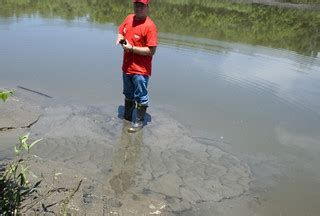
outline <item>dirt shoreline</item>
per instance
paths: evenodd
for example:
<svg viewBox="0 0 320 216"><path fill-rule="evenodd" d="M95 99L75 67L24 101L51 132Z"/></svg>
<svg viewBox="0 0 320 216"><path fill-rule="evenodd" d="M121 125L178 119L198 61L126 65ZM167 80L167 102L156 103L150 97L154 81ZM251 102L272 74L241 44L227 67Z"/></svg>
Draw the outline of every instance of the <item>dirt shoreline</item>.
<svg viewBox="0 0 320 216"><path fill-rule="evenodd" d="M272 6L286 8L305 9L316 10L320 10L320 4L308 4L300 3L302 4L291 3L281 2L274 0L230 0L231 2L247 4L259 4L268 6Z"/></svg>

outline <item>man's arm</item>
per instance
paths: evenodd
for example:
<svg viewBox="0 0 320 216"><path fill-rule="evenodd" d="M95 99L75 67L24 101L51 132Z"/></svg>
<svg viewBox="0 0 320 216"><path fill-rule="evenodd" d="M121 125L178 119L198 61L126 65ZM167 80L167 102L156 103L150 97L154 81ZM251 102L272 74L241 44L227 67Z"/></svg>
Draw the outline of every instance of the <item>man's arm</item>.
<svg viewBox="0 0 320 216"><path fill-rule="evenodd" d="M132 46L132 48L128 51L130 51L136 54L146 56L153 56L155 54L156 50L156 46L148 47L138 47Z"/></svg>
<svg viewBox="0 0 320 216"><path fill-rule="evenodd" d="M122 44L123 49L127 52L131 52L139 55L146 56L153 56L155 54L156 50L156 46L144 47L138 47L131 45L126 39L127 43L126 44Z"/></svg>

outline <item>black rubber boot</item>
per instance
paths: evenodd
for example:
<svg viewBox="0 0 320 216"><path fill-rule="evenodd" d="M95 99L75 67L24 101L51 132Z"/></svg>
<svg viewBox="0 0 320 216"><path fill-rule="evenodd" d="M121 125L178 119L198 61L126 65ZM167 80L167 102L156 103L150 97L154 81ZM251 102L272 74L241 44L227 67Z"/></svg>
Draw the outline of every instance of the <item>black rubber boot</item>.
<svg viewBox="0 0 320 216"><path fill-rule="evenodd" d="M142 129L144 122L144 117L148 106L144 105L138 104L137 109L136 122L132 124L132 125L129 129L128 127L128 132L133 133L141 129Z"/></svg>
<svg viewBox="0 0 320 216"><path fill-rule="evenodd" d="M127 121L132 121L132 114L134 109L136 105L135 101L130 101L132 100L125 99L125 104L124 119L129 120Z"/></svg>

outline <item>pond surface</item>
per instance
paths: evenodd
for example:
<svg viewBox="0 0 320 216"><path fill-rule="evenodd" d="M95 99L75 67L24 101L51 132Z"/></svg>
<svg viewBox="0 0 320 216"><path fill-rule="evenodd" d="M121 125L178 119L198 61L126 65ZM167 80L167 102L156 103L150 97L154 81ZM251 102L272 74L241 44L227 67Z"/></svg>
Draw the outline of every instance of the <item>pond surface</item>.
<svg viewBox="0 0 320 216"><path fill-rule="evenodd" d="M152 117L152 107L161 107L168 111L164 114L180 122L189 128L193 136L218 139L224 142L222 148L246 162L252 170L255 180L251 187L259 196L260 205L254 210L259 215L286 215L295 216L320 214L320 157L320 84L319 24L314 22L308 24L318 30L318 34L308 34L310 40L306 42L301 38L301 44L310 44L306 47L300 47L295 36L292 41L281 42L271 37L268 44L266 38L252 40L239 32L239 40L227 36L223 38L208 32L209 36L202 32L193 34L186 27L185 32L177 30L159 21L160 42L153 64L153 73L150 84L151 105L149 113ZM115 46L116 30L119 23L106 18L107 22L96 23L92 14L85 14L79 18L59 16L45 16L35 10L19 16L7 15L0 16L0 86L11 88L21 86L48 94L58 101L91 104L107 103L120 105L123 101L121 73L122 51L120 47Z"/></svg>

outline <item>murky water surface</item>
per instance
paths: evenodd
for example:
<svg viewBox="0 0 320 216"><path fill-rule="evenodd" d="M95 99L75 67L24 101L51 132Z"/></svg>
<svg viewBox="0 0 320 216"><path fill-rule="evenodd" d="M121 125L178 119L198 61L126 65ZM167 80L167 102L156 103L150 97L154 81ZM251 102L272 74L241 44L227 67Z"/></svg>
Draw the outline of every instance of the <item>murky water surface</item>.
<svg viewBox="0 0 320 216"><path fill-rule="evenodd" d="M191 130L194 137L204 137L222 140L224 144L221 148L235 155L249 165L252 170L255 180L251 187L259 196L260 205L254 210L259 215L320 215L320 208L318 202L320 198L320 87L320 61L319 44L311 44L319 42L319 34L310 43L311 48L305 49L293 47L288 48L272 44L268 47L264 43L252 45L246 41L222 40L218 37L206 37L205 33L198 35L192 35L187 32L180 34L170 30L170 26L160 26L160 43L154 58L153 73L150 84L151 106L150 112L152 116L152 107L164 108L168 112L163 114L180 122ZM83 104L98 104L102 103L122 104L123 98L121 92L122 84L121 75L122 49L115 46L116 25L111 22L104 24L91 23L89 16L68 20L58 17L46 18L38 14L32 13L20 17L6 16L0 17L0 86L12 88L22 86L48 94L58 101L68 102L79 102ZM131 154L140 154L134 150ZM119 155L119 160L125 156Z"/></svg>

